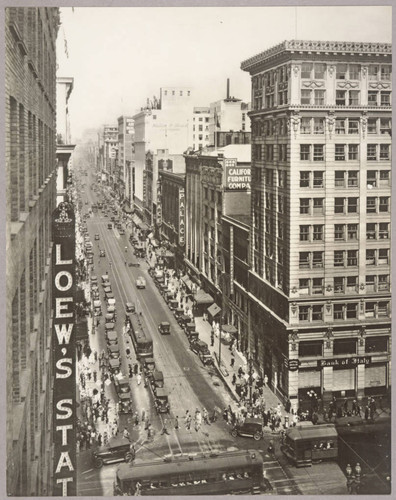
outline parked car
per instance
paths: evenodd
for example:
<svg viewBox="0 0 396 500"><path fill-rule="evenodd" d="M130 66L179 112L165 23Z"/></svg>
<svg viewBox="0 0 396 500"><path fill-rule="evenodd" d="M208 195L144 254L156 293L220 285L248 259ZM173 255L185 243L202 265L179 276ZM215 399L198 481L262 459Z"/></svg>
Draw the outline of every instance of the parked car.
<svg viewBox="0 0 396 500"><path fill-rule="evenodd" d="M146 286L146 281L144 277L140 276L139 276L136 281L136 287L139 289L144 289Z"/></svg>
<svg viewBox="0 0 396 500"><path fill-rule="evenodd" d="M231 429L231 434L234 438L238 436L251 437L255 440L259 440L263 438L263 427L262 420L258 418L246 418L243 424L236 424L232 430Z"/></svg>
<svg viewBox="0 0 396 500"><path fill-rule="evenodd" d="M109 367L111 372L113 375L117 375L120 371L120 359L118 358L110 358L108 364L109 362Z"/></svg>
<svg viewBox="0 0 396 500"><path fill-rule="evenodd" d="M168 395L165 389L161 388L157 388L155 394L155 398L154 403L157 413L169 413L170 407L168 399Z"/></svg>
<svg viewBox="0 0 396 500"><path fill-rule="evenodd" d="M108 346L109 346L113 345L118 346L118 338L117 333L113 330L108 330L110 331L106 331L106 337Z"/></svg>
<svg viewBox="0 0 396 500"><path fill-rule="evenodd" d="M94 316L98 316L102 315L101 307L101 303L100 300L94 300L93 304L94 312Z"/></svg>
<svg viewBox="0 0 396 500"><path fill-rule="evenodd" d="M93 452L93 464L95 468L100 468L104 465L122 461L129 461L131 457L130 452L130 442L125 438L110 438L108 444L99 448Z"/></svg>
<svg viewBox="0 0 396 500"><path fill-rule="evenodd" d="M103 250L100 250L100 257L105 257L106 255L106 254L105 250L101 249Z"/></svg>
<svg viewBox="0 0 396 500"><path fill-rule="evenodd" d="M113 224L112 223L108 223L108 227L107 225L108 229L112 229L113 228ZM105 214L105 217L107 217L107 214Z"/></svg>
<svg viewBox="0 0 396 500"><path fill-rule="evenodd" d="M164 377L162 371L156 370L154 370L152 376L150 380L152 390L155 395L157 389L159 388L163 388L164 386Z"/></svg>
<svg viewBox="0 0 396 500"><path fill-rule="evenodd" d="M190 345L191 350L197 354L204 365L211 365L213 364L213 360L212 355L211 355L207 344L203 341L198 339L198 340L191 342Z"/></svg>
<svg viewBox="0 0 396 500"><path fill-rule="evenodd" d="M149 357L145 358L143 358L143 372L146 378L150 380L151 380L153 373L155 370L155 362L153 358Z"/></svg>
<svg viewBox="0 0 396 500"><path fill-rule="evenodd" d="M120 353L118 343L117 344L108 346L108 351L110 359L111 358L115 358L119 359L120 357Z"/></svg>
<svg viewBox="0 0 396 500"><path fill-rule="evenodd" d="M115 377L114 382L116 391L119 398L119 413L130 413L132 410L132 404L130 387L128 379L123 377L121 378Z"/></svg>
<svg viewBox="0 0 396 500"><path fill-rule="evenodd" d="M171 333L170 323L164 321L160 323L158 328L161 335L166 335Z"/></svg>

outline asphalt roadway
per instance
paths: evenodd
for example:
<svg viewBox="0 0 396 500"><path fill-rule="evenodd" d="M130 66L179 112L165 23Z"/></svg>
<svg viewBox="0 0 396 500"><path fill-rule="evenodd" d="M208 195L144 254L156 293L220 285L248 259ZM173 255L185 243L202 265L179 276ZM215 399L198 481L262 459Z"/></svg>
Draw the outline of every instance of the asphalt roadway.
<svg viewBox="0 0 396 500"><path fill-rule="evenodd" d="M116 228L108 229L109 218L98 211L86 222L94 250L94 268L92 274L97 275L103 314L97 333L90 340L99 352L106 347L104 328L105 300L100 282L102 275L108 272L116 302L117 317L116 328L121 357L121 368L124 375L128 377L128 361L125 348L130 347L135 361L133 347L123 332L126 302L135 302L138 311L142 314L153 338L155 366L164 373L165 388L169 394L170 414L158 415L154 407L151 390L142 383L138 386L136 376L129 380L133 403L133 411L148 414L154 431L152 437L148 439L144 424L134 425L131 415L121 415L119 429L127 427L135 444L137 457L149 460L155 457L174 456L183 453L195 453L219 451L230 449L260 449L266 463L265 472L267 478L273 486L275 494L336 494L345 493L345 479L337 464L323 464L317 465L304 472L288 465L278 447L275 460L266 453L269 439L274 439L276 445L276 437L268 436L258 442L248 438L231 438L230 428L221 417L209 426L204 424L197 432L192 425L188 431L183 423L187 408L193 416L196 408L206 408L210 415L215 407L221 410L231 402L231 397L214 370L203 366L197 355L190 350L188 341L152 280L144 260L140 259L140 267L127 267L124 262L137 261L127 235L120 235ZM112 496L115 471L118 464L107 465L98 470L93 468L91 449L78 453L78 496ZM89 203L82 208L85 212L97 199L87 182L83 200ZM160 321L168 321L171 325L171 335L162 336L157 329ZM139 276L146 277L146 288L138 291L134 283ZM169 434L161 434L164 419L166 419ZM118 400L113 386L109 392L114 401ZM179 417L179 430L174 429L175 416ZM99 257L99 249L105 249L106 257ZM99 241L95 241L94 234L99 234Z"/></svg>

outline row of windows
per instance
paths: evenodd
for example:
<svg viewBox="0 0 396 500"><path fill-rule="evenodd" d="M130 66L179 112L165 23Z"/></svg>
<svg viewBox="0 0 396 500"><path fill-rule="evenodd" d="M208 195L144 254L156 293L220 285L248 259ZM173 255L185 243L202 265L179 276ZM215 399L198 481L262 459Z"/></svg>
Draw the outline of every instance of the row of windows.
<svg viewBox="0 0 396 500"><path fill-rule="evenodd" d="M286 135L288 131L286 118L282 118L278 120L266 120L263 122L252 122L252 133L254 137L280 135ZM347 118L341 117L335 119L335 133L339 135L349 134L350 135L359 135L362 121L358 118ZM324 134L326 121L325 117L302 117L300 121L300 134ZM379 118L372 117L367 119L367 134L382 134L391 135L391 118Z"/></svg>
<svg viewBox="0 0 396 500"><path fill-rule="evenodd" d="M203 131L203 125L199 125L198 127L198 131ZM205 131L208 131L209 130L209 126L205 126ZM197 130L196 129L196 127L194 124L193 126L193 131Z"/></svg>
<svg viewBox="0 0 396 500"><path fill-rule="evenodd" d="M303 62L301 68L301 79L326 79L326 69L327 65L323 63L317 63ZM336 80L359 80L361 76L361 66L358 64L350 64L340 63L336 65ZM381 80L382 81L391 81L391 65L368 65L368 79L371 81Z"/></svg>
<svg viewBox="0 0 396 500"><path fill-rule="evenodd" d="M203 134L198 134L197 137L199 141L204 140L208 141L209 139L209 135L205 135L205 136L204 138ZM196 136L194 133L193 135L193 140L197 139L196 138Z"/></svg>
<svg viewBox="0 0 396 500"><path fill-rule="evenodd" d="M346 338L344 339L333 339L333 355L352 354L357 354L357 339L351 338ZM303 357L308 356L323 356L323 341L321 340L299 341L299 356ZM388 336L374 336L365 338L365 353L376 352L388 352ZM336 309L337 311L337 317L340 310L346 315L347 312L345 304L337 305ZM353 313L353 309L351 307L348 311ZM344 319L339 317L335 319Z"/></svg>
<svg viewBox="0 0 396 500"><path fill-rule="evenodd" d="M326 90L322 89L301 89L301 99L300 101L302 105L319 105L323 106L327 104L326 97ZM338 106L359 106L361 103L361 92L358 90L336 90L336 97L335 104ZM368 106L391 106L391 91L371 91L369 90L367 94L367 102ZM272 107L271 105L266 107Z"/></svg>
<svg viewBox="0 0 396 500"><path fill-rule="evenodd" d="M323 321L324 305L305 305L303 306L299 306L299 322ZM357 319L358 309L358 303L349 303L345 304L333 304L333 320L340 320ZM367 318L375 317L377 318L389 316L389 301L382 301L378 302L365 302L364 316Z"/></svg>
<svg viewBox="0 0 396 500"><path fill-rule="evenodd" d="M300 161L325 161L325 144L300 144ZM359 144L335 144L334 161L353 161L359 159ZM391 144L367 144L367 161L390 160Z"/></svg>
<svg viewBox="0 0 396 500"><path fill-rule="evenodd" d="M205 120L203 120L203 117L198 117L198 121L201 122L206 121L204 122L209 123L209 117L205 117ZM196 119L195 115L193 118L193 121L197 120Z"/></svg>
<svg viewBox="0 0 396 500"><path fill-rule="evenodd" d="M300 188L324 188L324 171L300 171ZM370 189L377 187L388 187L390 184L390 170L367 170L367 185ZM335 171L334 187L347 187L349 188L358 187L359 172L351 170L349 171Z"/></svg>
<svg viewBox="0 0 396 500"><path fill-rule="evenodd" d="M209 195L210 197L210 201L215 202L217 199L217 203L220 205L222 201L222 193L213 189L209 189L208 187L204 187L204 200L209 200ZM217 197L216 195L217 192Z"/></svg>
<svg viewBox="0 0 396 500"><path fill-rule="evenodd" d="M358 224L334 224L334 240L337 241L354 240L358 239ZM386 222L380 223L366 223L366 239L389 239L390 235L389 228L390 224Z"/></svg>
<svg viewBox="0 0 396 500"><path fill-rule="evenodd" d="M324 204L325 198L300 198L300 205L299 210L301 215L317 215L324 214ZM336 197L334 200L334 213L341 214L358 213L359 197ZM366 213L389 213L390 209L390 197L385 196L383 197L367 197L366 204ZM347 179L357 183L357 177L352 177ZM279 209L279 213L283 211ZM265 207L270 209L270 206Z"/></svg>
<svg viewBox="0 0 396 500"><path fill-rule="evenodd" d="M355 293L359 290L358 276L350 276L344 277L333 277L333 287L329 286L329 291L334 290L334 294ZM323 295L325 290L323 277L319 277L309 278L305 277L299 279L299 290L300 294L311 295ZM364 289L368 292L378 292L389 291L390 287L390 277L388 273L383 275L367 275L365 279Z"/></svg>
<svg viewBox="0 0 396 500"><path fill-rule="evenodd" d="M324 265L324 252L320 251L309 252L305 251L303 252L299 252L299 269L307 269L322 268ZM385 248L381 248L379 249L366 249L366 266L372 266L389 265L389 249ZM337 267L345 267L345 250L334 251L334 265ZM351 250L347 257L347 263L351 266L357 265L357 250Z"/></svg>
<svg viewBox="0 0 396 500"><path fill-rule="evenodd" d="M174 90L172 90L171 93L172 96L175 96L176 95L176 91ZM191 91L187 91L185 94L188 96L192 95L191 94ZM167 96L168 94L168 90L164 90L164 95ZM180 97L181 96L183 96L183 92L181 89L179 92Z"/></svg>

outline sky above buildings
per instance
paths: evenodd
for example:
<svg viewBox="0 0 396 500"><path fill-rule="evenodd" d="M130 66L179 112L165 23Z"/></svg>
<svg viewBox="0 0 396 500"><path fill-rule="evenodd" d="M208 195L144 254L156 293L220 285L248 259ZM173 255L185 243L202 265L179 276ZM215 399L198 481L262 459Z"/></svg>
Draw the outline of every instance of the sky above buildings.
<svg viewBox="0 0 396 500"><path fill-rule="evenodd" d="M159 89L163 86L191 86L195 106L207 106L212 102L226 97L226 80L230 77L230 95L250 102L250 75L239 68L242 61L287 39L334 40L345 41L392 42L391 7L366 6L348 7L323 7L121 7L101 7L61 8L61 25L57 42L58 68L57 76L74 78L74 88L69 101L72 141L78 139L86 128L98 128L105 124L116 124L117 117L123 114L132 115L144 105L147 98L159 97Z"/></svg>

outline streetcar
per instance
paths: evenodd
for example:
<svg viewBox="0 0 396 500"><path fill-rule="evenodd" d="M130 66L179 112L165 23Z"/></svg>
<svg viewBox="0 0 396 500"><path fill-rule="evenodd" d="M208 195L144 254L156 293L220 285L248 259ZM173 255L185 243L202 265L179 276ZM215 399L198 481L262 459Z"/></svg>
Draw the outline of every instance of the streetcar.
<svg viewBox="0 0 396 500"><path fill-rule="evenodd" d="M282 453L298 467L310 466L315 463L319 463L325 460L336 460L338 456L338 433L334 424L322 424L318 425L310 425L304 426L300 425L290 428L286 431L284 443L281 447Z"/></svg>
<svg viewBox="0 0 396 500"><path fill-rule="evenodd" d="M129 325L129 332L138 359L150 357L151 359L153 356L153 341L146 324L144 321L142 316L135 313L131 314L127 314L127 321Z"/></svg>
<svg viewBox="0 0 396 500"><path fill-rule="evenodd" d="M191 495L259 494L269 492L272 488L263 475L263 460L258 451L254 450L247 451L233 451L221 453L211 453L210 455L184 456L162 459L139 463L137 459L133 465L123 464L117 468L114 486L114 496L133 496L164 495L168 496Z"/></svg>

